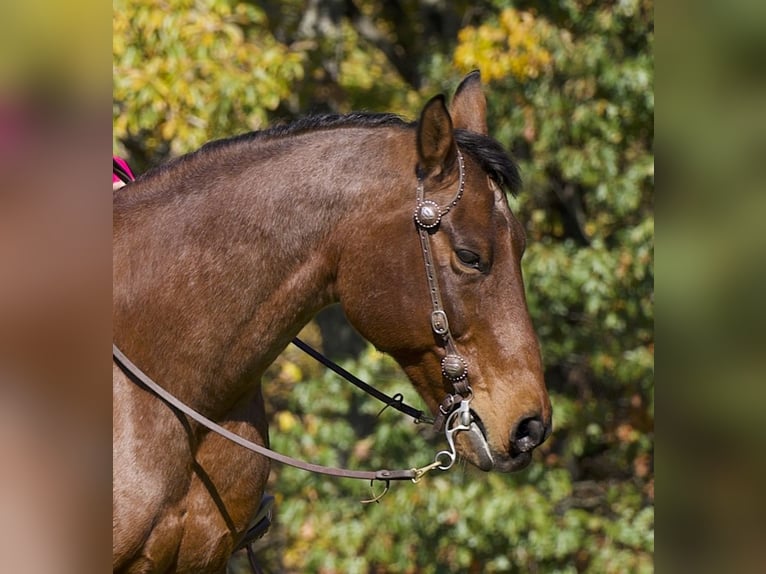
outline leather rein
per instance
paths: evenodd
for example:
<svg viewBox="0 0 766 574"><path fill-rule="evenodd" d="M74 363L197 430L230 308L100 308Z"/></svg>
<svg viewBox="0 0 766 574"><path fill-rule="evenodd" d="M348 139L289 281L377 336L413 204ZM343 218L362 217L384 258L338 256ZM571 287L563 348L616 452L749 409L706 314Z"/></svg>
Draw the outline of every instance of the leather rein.
<svg viewBox="0 0 766 574"><path fill-rule="evenodd" d="M411 480L416 483L427 473L434 469L449 470L456 460L455 433L472 430L471 425L476 426L470 408L472 393L468 380L468 363L456 349L442 301L431 252L430 235L437 231L441 220L460 200L464 191L465 179L463 156L458 148L459 185L456 194L447 206L442 207L432 200L425 199L424 180L418 176L417 199L414 220L419 235L431 300L431 328L445 347L446 355L441 359L442 375L451 383L454 392L446 395L435 418L428 417L425 413L404 403L401 393L391 397L356 377L296 337L292 342L315 359L367 393L393 408L413 418L416 423L430 422L438 433L443 429L450 449L437 452L432 463L423 467L400 470L381 469L372 471L356 470L322 466L297 459L274 451L231 432L190 407L155 382L135 364L113 342L113 358L122 371L135 383L148 389L172 407L182 412L201 425L246 449L278 462L310 472L338 477L386 482L386 488L383 493L366 502L376 501L386 493L391 480ZM113 172L126 183L134 180L114 161Z"/></svg>

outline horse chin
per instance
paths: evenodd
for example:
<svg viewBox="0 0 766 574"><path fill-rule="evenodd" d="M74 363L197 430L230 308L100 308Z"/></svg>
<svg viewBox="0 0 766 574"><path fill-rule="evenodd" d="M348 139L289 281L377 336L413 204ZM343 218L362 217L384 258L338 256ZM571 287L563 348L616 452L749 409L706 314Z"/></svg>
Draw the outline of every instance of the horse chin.
<svg viewBox="0 0 766 574"><path fill-rule="evenodd" d="M532 454L529 452L523 452L516 455L505 455L501 457L495 455L495 463L494 470L501 472L513 472L521 470L527 467L530 463L532 459Z"/></svg>

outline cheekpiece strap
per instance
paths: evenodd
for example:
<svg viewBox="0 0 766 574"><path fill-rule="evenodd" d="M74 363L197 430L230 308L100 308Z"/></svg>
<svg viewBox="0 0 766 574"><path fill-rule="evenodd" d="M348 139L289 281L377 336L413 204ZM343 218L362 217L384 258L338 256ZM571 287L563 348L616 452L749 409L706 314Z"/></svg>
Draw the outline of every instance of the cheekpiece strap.
<svg viewBox="0 0 766 574"><path fill-rule="evenodd" d="M438 431L443 426L445 417L464 399L472 394L468 381L468 363L457 351L451 333L448 319L442 301L431 250L430 235L436 231L442 219L462 198L465 184L465 171L462 153L457 149L457 157L459 172L459 180L458 189L450 203L443 208L434 201L425 199L424 181L419 178L417 189L417 204L414 215L415 224L419 235L431 301L431 326L434 333L441 338L447 353L441 360L442 374L453 386L455 394L448 394L439 408L434 425Z"/></svg>

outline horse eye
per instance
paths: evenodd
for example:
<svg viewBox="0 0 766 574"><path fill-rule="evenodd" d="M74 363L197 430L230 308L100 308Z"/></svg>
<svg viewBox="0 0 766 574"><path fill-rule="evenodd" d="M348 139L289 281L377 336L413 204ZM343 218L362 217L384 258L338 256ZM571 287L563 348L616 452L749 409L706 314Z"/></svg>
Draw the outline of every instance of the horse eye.
<svg viewBox="0 0 766 574"><path fill-rule="evenodd" d="M480 269L481 263L480 256L474 252L468 250L462 249L458 249L455 253L460 261L464 264L468 266L476 269Z"/></svg>

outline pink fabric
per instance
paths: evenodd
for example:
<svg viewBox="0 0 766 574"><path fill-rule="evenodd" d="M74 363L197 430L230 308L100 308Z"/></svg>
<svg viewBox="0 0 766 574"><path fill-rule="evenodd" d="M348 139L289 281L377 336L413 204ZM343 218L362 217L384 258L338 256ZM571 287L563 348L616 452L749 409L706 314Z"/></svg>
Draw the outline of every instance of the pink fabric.
<svg viewBox="0 0 766 574"><path fill-rule="evenodd" d="M131 177L135 177L134 176L129 166L126 161L121 158L117 156L113 156L113 158ZM116 174L113 173L113 183L121 181Z"/></svg>

